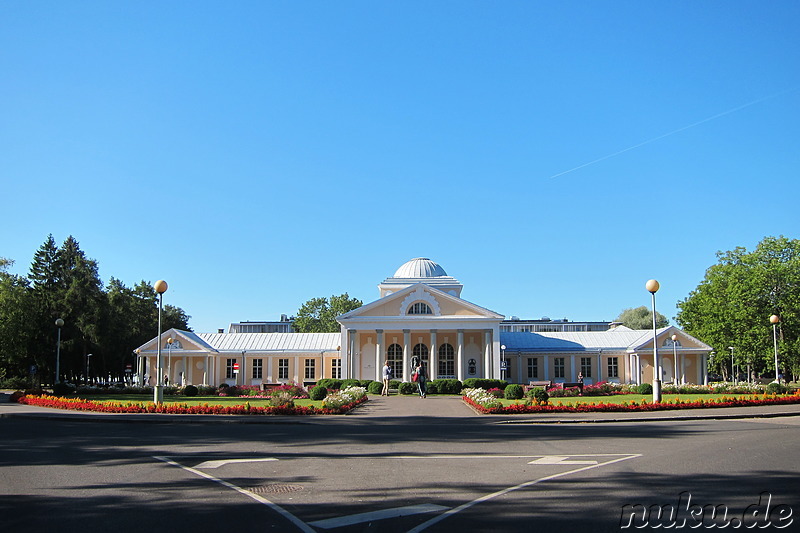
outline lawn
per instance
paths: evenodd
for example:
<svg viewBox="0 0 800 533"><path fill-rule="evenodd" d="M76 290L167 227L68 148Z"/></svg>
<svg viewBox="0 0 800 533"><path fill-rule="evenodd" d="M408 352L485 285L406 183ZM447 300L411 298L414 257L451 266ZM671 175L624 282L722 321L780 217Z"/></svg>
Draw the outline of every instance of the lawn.
<svg viewBox="0 0 800 533"><path fill-rule="evenodd" d="M624 394L622 395L600 396L594 396L558 397L549 399L550 405L574 405L584 403L595 403L618 404L634 402L638 404L645 400L652 403L652 394L647 395L637 394ZM676 400L687 402L693 402L699 400L717 400L722 398L751 399L757 399L763 396L759 394L662 394L662 402L672 402ZM524 400L508 400L502 399L503 405L512 405L518 403L524 403Z"/></svg>

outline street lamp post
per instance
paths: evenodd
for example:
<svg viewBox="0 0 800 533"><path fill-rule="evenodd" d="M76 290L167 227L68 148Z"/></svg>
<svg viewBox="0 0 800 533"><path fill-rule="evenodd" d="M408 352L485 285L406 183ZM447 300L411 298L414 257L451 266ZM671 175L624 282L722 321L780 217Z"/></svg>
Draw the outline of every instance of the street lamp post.
<svg viewBox="0 0 800 533"><path fill-rule="evenodd" d="M731 352L731 377L733 384L734 382L735 385L737 380L735 371L734 352L734 347L730 346L728 348Z"/></svg>
<svg viewBox="0 0 800 533"><path fill-rule="evenodd" d="M158 327L157 346L157 373L156 382L154 388L154 403L159 404L163 403L163 364L161 346L162 309L163 307L163 293L167 291L169 285L163 280L159 280L153 285L159 297Z"/></svg>
<svg viewBox="0 0 800 533"><path fill-rule="evenodd" d="M661 367L658 354L656 320L656 310L655 293L659 290L660 286L659 282L654 279L646 281L646 290L651 293L652 301L652 314L653 336L654 364L653 389L653 403L660 403L661 399Z"/></svg>
<svg viewBox="0 0 800 533"><path fill-rule="evenodd" d="M86 355L86 378L85 378L87 387L89 385L89 381L90 361L91 356L94 354L90 353Z"/></svg>
<svg viewBox="0 0 800 533"><path fill-rule="evenodd" d="M505 360L504 353L506 348L505 344L500 346L501 350L501 379L507 379L507 373L505 365Z"/></svg>
<svg viewBox="0 0 800 533"><path fill-rule="evenodd" d="M61 329L64 325L64 319L59 318L54 322L57 327L57 351L56 356L55 379L56 384L60 383L60 349L61 333Z"/></svg>
<svg viewBox="0 0 800 533"><path fill-rule="evenodd" d="M773 328L774 350L775 377L775 380L778 384L780 381L779 377L778 362L778 354L777 337L777 333L776 326L780 321L780 317L777 315L771 315L769 320L772 324Z"/></svg>

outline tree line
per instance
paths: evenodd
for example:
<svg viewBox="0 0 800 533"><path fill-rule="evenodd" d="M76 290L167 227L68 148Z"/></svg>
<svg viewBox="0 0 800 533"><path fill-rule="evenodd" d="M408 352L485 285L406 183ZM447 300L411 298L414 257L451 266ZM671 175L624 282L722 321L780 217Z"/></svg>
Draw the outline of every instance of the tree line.
<svg viewBox="0 0 800 533"><path fill-rule="evenodd" d="M730 378L731 347L735 366L746 372L748 364L756 374L774 378L775 374L773 329L769 319L776 314L780 320L775 329L778 338L779 372L796 380L800 372L800 258L800 240L781 237L765 237L751 253L742 247L717 253L718 263L707 269L704 279L688 297L678 303L677 322L689 333L713 347L716 352L710 363L710 369Z"/></svg>
<svg viewBox="0 0 800 533"><path fill-rule="evenodd" d="M85 380L87 365L90 377L122 377L128 363L135 366L134 349L157 335L158 306L156 293L150 282L142 280L133 287L127 287L121 280L111 277L105 287L99 276L97 261L87 257L74 237L69 236L59 248L50 234L35 253L27 276L13 275L7 271L13 263L10 259L0 258L0 378L20 378L32 376L39 382L50 383L54 381L58 331L56 320L61 318L60 371L62 380ZM173 327L189 331L189 316L181 308L166 304L162 314L162 330Z"/></svg>

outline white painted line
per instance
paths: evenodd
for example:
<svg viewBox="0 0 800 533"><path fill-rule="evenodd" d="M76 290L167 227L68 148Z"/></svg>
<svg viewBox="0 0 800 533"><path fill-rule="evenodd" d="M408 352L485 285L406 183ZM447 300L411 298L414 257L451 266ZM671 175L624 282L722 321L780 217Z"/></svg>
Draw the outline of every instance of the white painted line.
<svg viewBox="0 0 800 533"><path fill-rule="evenodd" d="M260 462L276 461L279 459L273 458L246 458L244 459L238 459L218 460L206 461L195 466L194 468L198 468L211 469L230 464Z"/></svg>
<svg viewBox="0 0 800 533"><path fill-rule="evenodd" d="M227 487L256 501L267 506L294 524L305 533L315 533L315 530L310 527L304 522L278 505L260 496L228 482L215 477L196 469L182 465L166 457L156 456L152 456L156 459L194 474Z"/></svg>
<svg viewBox="0 0 800 533"><path fill-rule="evenodd" d="M406 456L405 455L391 456L369 457L370 460L381 459L412 459L416 460L433 459L527 459L531 459L555 457L561 457L565 459L571 457L627 457L636 454L613 453L615 454L578 454L553 456L549 455L486 455L482 454L460 455L439 454ZM349 458L363 456L346 456ZM578 464L576 463L560 463L563 464ZM591 463L581 463L585 465Z"/></svg>
<svg viewBox="0 0 800 533"><path fill-rule="evenodd" d="M599 462L595 460L568 460L568 456L545 456L527 463L533 465L595 465Z"/></svg>
<svg viewBox="0 0 800 533"><path fill-rule="evenodd" d="M631 454L599 464L591 465L533 480L489 494L449 510L431 519L408 531L407 533L418 533L439 522L459 512L478 504L519 489L531 486L547 481L555 479L576 473L608 465L641 456L641 454Z"/></svg>
<svg viewBox="0 0 800 533"><path fill-rule="evenodd" d="M432 504L421 504L419 505L414 505L356 514L340 517L310 522L309 525L326 529L330 529L386 519L440 511L448 509L448 507Z"/></svg>

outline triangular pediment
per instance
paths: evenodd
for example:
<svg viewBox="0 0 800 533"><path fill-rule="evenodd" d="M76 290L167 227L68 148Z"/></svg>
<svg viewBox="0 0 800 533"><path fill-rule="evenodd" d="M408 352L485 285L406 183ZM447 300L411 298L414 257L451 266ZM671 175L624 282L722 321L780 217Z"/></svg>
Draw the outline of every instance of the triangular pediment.
<svg viewBox="0 0 800 533"><path fill-rule="evenodd" d="M502 320L504 316L422 283L417 283L358 308L336 318L341 324L357 318L382 317L405 318L411 319L433 317L470 317L496 319ZM413 304L424 304L430 309L430 314L413 314L412 309Z"/></svg>
<svg viewBox="0 0 800 533"><path fill-rule="evenodd" d="M688 349L702 351L712 351L711 347L677 327L671 326L657 329L656 339L656 343L660 351L665 349L670 350L674 348L678 350L684 350ZM630 346L628 351L635 352L644 352L653 350L653 341L652 330L648 330ZM674 343L672 339L673 335L677 338Z"/></svg>
<svg viewBox="0 0 800 533"><path fill-rule="evenodd" d="M166 352L168 351L173 354L207 352L217 352L214 348L192 332L172 328L165 331L161 334L162 351ZM141 352L157 352L158 346L158 338L154 337L137 349ZM172 338L172 345L168 342Z"/></svg>

